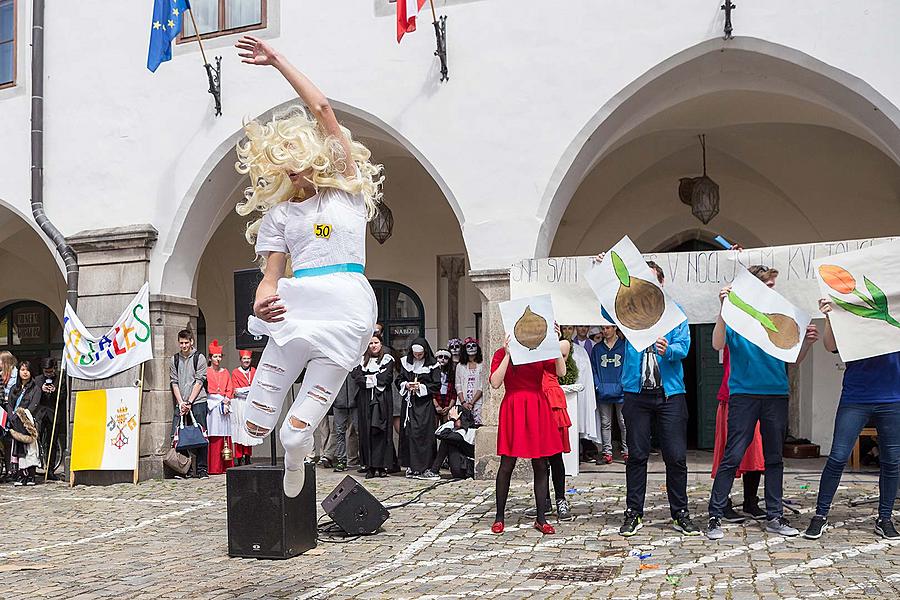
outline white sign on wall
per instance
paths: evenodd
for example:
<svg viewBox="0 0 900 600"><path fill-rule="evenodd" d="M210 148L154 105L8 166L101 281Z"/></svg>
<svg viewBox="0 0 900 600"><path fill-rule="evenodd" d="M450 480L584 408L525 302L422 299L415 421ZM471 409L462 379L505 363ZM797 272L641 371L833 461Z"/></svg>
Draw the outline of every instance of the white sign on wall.
<svg viewBox="0 0 900 600"><path fill-rule="evenodd" d="M655 261L665 272L665 291L680 305L692 324L715 322L720 306L718 298L719 289L732 283L737 271L732 255L743 268L760 263L779 270L776 289L790 302L810 314L818 314L817 302L820 294L814 260L878 245L900 238L887 237L846 241L826 242L748 249L741 252L724 251L707 251L676 253L645 253L643 258ZM584 275L594 266L592 256L578 257L557 257L523 260L512 265L510 272L510 298L518 298L548 293L552 295L557 321L561 324L593 325L601 322L596 298Z"/></svg>

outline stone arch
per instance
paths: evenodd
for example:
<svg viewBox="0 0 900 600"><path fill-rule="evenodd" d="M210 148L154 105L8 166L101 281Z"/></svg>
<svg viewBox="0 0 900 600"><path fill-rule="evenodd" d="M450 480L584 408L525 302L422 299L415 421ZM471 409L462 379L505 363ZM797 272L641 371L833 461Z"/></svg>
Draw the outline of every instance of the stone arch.
<svg viewBox="0 0 900 600"><path fill-rule="evenodd" d="M678 53L649 70L608 101L585 125L561 157L544 192L537 215L542 224L533 255L540 257L548 255L564 213L581 182L602 159L640 134L638 127L663 111L683 102L718 92L735 90L783 95L809 102L836 116L833 126L868 142L900 166L900 110L863 80L797 50L756 38L741 37L725 42L720 39L708 40Z"/></svg>
<svg viewBox="0 0 900 600"><path fill-rule="evenodd" d="M238 130L220 143L209 156L184 196L156 253L158 258L151 267L151 290L177 296L192 297L200 259L212 235L228 214L234 210L234 203L222 198L232 198L242 190L244 177L234 170L234 147L243 136L243 130ZM462 229L464 222L463 212L448 184L429 160L408 140L394 128L376 116L351 105L332 99L331 102L341 122L353 131L355 137L365 137L399 145L417 161L438 186ZM272 114L289 106L300 102L296 98L262 113L258 118L262 120L271 118Z"/></svg>

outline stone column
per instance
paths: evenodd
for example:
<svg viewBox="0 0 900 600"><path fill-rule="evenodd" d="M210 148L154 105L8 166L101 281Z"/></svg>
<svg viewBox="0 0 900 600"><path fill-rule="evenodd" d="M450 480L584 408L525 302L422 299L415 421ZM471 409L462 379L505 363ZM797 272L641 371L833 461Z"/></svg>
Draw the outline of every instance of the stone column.
<svg viewBox="0 0 900 600"><path fill-rule="evenodd" d="M149 275L150 254L159 233L150 225L134 225L132 226L82 231L67 239L79 257L79 299L77 313L85 326L96 336L106 333L148 279ZM133 386L140 380L139 366L110 378L94 381L72 380L72 391L69 408L68 448L71 448L71 422L74 416L74 395L76 391ZM154 414L154 407L146 401L146 392L142 406L139 476L145 479L162 472L146 462L148 442L155 434L153 422L148 422L147 417ZM121 471L78 472L76 483L99 484L132 481L133 473ZM145 369L145 380L149 369Z"/></svg>
<svg viewBox="0 0 900 600"><path fill-rule="evenodd" d="M440 276L448 279L448 339L459 337L459 281L465 274L465 258L462 256L439 256L439 268Z"/></svg>
<svg viewBox="0 0 900 600"><path fill-rule="evenodd" d="M498 390L493 390L490 386L488 380L491 359L495 351L503 346L505 335L499 308L499 303L510 299L509 269L497 269L495 270L481 270L468 272L470 279L482 295L482 343L485 355L485 374L484 403L482 409L483 426L478 429L476 438L475 459L475 473L477 479L491 479L495 477L499 463L499 458L496 453L497 443L497 429L499 408L504 392L502 387ZM531 477L530 461L520 460L517 465L515 477Z"/></svg>

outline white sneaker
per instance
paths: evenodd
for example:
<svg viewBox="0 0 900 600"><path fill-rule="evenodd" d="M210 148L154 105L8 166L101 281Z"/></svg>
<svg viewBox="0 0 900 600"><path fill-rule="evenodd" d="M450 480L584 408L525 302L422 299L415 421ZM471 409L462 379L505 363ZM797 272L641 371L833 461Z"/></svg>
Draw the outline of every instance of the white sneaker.
<svg viewBox="0 0 900 600"><path fill-rule="evenodd" d="M304 466L296 470L285 469L283 481L283 489L286 496L290 498L293 498L299 495L304 486L305 480L305 464Z"/></svg>

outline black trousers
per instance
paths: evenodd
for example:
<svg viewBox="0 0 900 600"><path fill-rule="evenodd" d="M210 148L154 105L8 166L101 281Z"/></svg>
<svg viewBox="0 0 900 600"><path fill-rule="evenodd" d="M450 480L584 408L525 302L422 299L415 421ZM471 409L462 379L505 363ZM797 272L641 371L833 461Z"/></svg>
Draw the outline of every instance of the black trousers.
<svg viewBox="0 0 900 600"><path fill-rule="evenodd" d="M662 455L666 466L666 484L670 510L673 517L679 512L688 509L687 484L686 445L688 413L684 393L667 397L660 393L635 394L625 392L623 414L626 424L626 435L629 457L626 467L626 500L627 508L643 516L647 476L647 463L650 452L652 423L656 422Z"/></svg>

